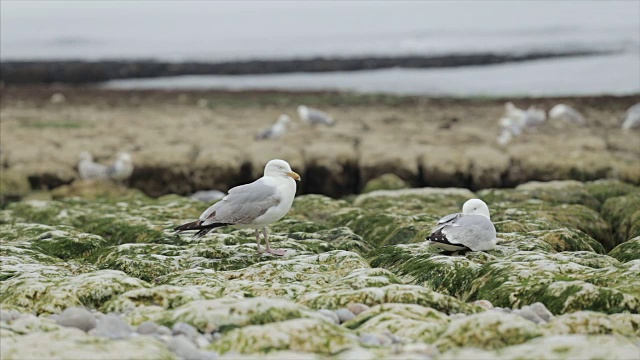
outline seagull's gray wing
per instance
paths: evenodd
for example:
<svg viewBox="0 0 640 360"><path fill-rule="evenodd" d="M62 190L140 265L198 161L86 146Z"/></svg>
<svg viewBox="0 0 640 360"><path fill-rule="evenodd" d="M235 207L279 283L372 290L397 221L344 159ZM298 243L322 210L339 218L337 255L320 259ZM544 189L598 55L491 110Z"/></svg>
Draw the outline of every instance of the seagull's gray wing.
<svg viewBox="0 0 640 360"><path fill-rule="evenodd" d="M458 219L463 214L459 213L455 213L444 216L440 219L437 224L432 230L432 232L438 231L439 230Z"/></svg>
<svg viewBox="0 0 640 360"><path fill-rule="evenodd" d="M464 246L474 251L489 250L495 248L496 236L496 231L494 226L490 219L481 215L464 215L451 222L446 224L440 231L446 241L452 244Z"/></svg>
<svg viewBox="0 0 640 360"><path fill-rule="evenodd" d="M252 183L236 187L231 189L226 197L209 208L201 215L200 220L202 221L201 225L206 225L215 223L236 224L250 224L257 218L262 215L270 208L279 204L281 200L276 191L276 187L271 186L264 184L260 179Z"/></svg>
<svg viewBox="0 0 640 360"><path fill-rule="evenodd" d="M332 125L334 122L333 118L328 114L322 111L315 109L308 108L308 118L311 123L319 124Z"/></svg>

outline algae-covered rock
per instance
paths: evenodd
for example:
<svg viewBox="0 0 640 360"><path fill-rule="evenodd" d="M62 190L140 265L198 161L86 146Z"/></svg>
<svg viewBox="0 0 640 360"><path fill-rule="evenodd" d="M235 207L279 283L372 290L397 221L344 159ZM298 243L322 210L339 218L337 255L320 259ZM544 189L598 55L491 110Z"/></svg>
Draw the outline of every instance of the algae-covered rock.
<svg viewBox="0 0 640 360"><path fill-rule="evenodd" d="M640 192L636 192L622 196L610 198L606 200L602 208L602 212L604 216L611 225L615 236L616 245L620 244L630 239L640 235Z"/></svg>
<svg viewBox="0 0 640 360"><path fill-rule="evenodd" d="M318 353L327 355L336 354L357 344L355 337L350 335L346 330L323 319L296 319L272 323L261 326L249 326L227 332L221 339L213 343L210 348L221 353L233 352L242 353L260 353L281 350L287 350Z"/></svg>
<svg viewBox="0 0 640 360"><path fill-rule="evenodd" d="M612 250L608 255L617 259L622 262L627 262L633 260L640 260L640 235L635 237L619 245Z"/></svg>
<svg viewBox="0 0 640 360"><path fill-rule="evenodd" d="M36 332L22 336L16 337L3 338L0 355L4 359L43 359L47 358L68 359L102 359L106 360L117 359L179 359L161 341L149 336L141 336L125 340L115 341L86 335L84 331L74 328L65 328L57 331L45 332Z"/></svg>
<svg viewBox="0 0 640 360"><path fill-rule="evenodd" d="M496 311L487 311L487 312L471 315L453 320L449 325L446 330L438 339L435 344L442 352L457 347L475 347L489 350L502 348L510 345L521 344L531 339L545 335L545 330L534 323L516 315L508 314Z"/></svg>
<svg viewBox="0 0 640 360"><path fill-rule="evenodd" d="M584 184L586 190L602 204L604 204L607 199L624 195L635 192L640 191L639 187L614 179L603 179L589 182Z"/></svg>
<svg viewBox="0 0 640 360"><path fill-rule="evenodd" d="M580 359L596 360L601 359L613 359L622 360L638 358L638 347L631 339L617 335L555 335L553 336L537 337L523 344L510 346L493 351L480 351L474 348L457 349L442 353L436 359L450 359L454 358L465 359L470 358L535 360L540 359L561 359L565 360Z"/></svg>
<svg viewBox="0 0 640 360"><path fill-rule="evenodd" d="M388 332L408 342L417 340L430 343L436 340L440 334L444 332L450 320L447 315L431 308L412 304L383 304L374 306L368 310L360 314L355 318L343 324L345 327L356 330L359 334L384 334Z"/></svg>
<svg viewBox="0 0 640 360"><path fill-rule="evenodd" d="M150 306L159 306L165 309L171 309L176 308L192 301L212 299L219 297L219 292L207 287L199 286L182 287L166 285L162 285L151 288L143 288L131 290L115 297L103 306L104 312L115 312L122 313L139 307Z"/></svg>
<svg viewBox="0 0 640 360"><path fill-rule="evenodd" d="M423 306L432 308L445 313L473 313L481 310L479 307L465 303L451 296L448 296L420 286L406 285L390 285L382 287L373 287L354 290L330 291L322 293L310 293L306 295L299 300L300 303L315 309L320 309L324 308L333 309L343 308L352 303L361 303L370 306L381 304L390 303L417 304Z"/></svg>
<svg viewBox="0 0 640 360"><path fill-rule="evenodd" d="M220 331L224 332L237 327L252 325L259 325L311 316L311 312L305 308L290 301L257 297L244 299L227 298L208 300L202 300L192 301L174 310L166 312L159 321L164 324L171 325L177 322L184 322L194 326L204 332Z"/></svg>
<svg viewBox="0 0 640 360"><path fill-rule="evenodd" d="M582 334L586 335L609 334L617 334L627 336L640 336L640 315L636 314L615 314L611 315L590 311L578 311L568 314L555 317L544 327L554 334Z"/></svg>
<svg viewBox="0 0 640 360"><path fill-rule="evenodd" d="M380 176L374 179L369 180L365 185L361 193L367 193L378 190L396 190L409 188L409 186L403 179L398 176L394 174L389 173Z"/></svg>
<svg viewBox="0 0 640 360"><path fill-rule="evenodd" d="M4 203L11 200L15 201L28 194L31 188L28 178L24 173L13 171L8 171L3 169L0 178L0 204Z"/></svg>

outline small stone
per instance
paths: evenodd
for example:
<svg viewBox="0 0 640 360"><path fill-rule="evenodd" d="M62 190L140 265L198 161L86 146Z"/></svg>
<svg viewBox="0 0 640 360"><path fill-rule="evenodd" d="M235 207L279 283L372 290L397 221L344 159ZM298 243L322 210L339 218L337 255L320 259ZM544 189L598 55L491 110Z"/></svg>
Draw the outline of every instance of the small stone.
<svg viewBox="0 0 640 360"><path fill-rule="evenodd" d="M145 321L138 326L136 331L140 334L152 334L157 332L159 327L159 325L154 322L150 321Z"/></svg>
<svg viewBox="0 0 640 360"><path fill-rule="evenodd" d="M168 343L169 349L181 358L187 360L198 360L202 359L201 353L193 342L189 340L186 336L181 334L173 337Z"/></svg>
<svg viewBox="0 0 640 360"><path fill-rule="evenodd" d="M493 307L492 303L490 301L486 300L477 300L472 303L472 304L478 306L479 306L487 310L492 309Z"/></svg>
<svg viewBox="0 0 640 360"><path fill-rule="evenodd" d="M171 329L165 326L159 326L156 332L161 335L171 335L172 333Z"/></svg>
<svg viewBox="0 0 640 360"><path fill-rule="evenodd" d="M360 303L353 303L348 305L347 309L352 312L356 316L365 311L369 309L370 307L364 304Z"/></svg>
<svg viewBox="0 0 640 360"><path fill-rule="evenodd" d="M206 337L203 335L196 337L195 345L196 344L200 349L209 345L211 341Z"/></svg>
<svg viewBox="0 0 640 360"><path fill-rule="evenodd" d="M174 324L172 330L172 334L175 336L179 335L183 335L193 343L196 344L197 339L200 335L197 329L191 325L183 322L178 322Z"/></svg>
<svg viewBox="0 0 640 360"><path fill-rule="evenodd" d="M338 324L340 323L340 320L338 315L333 311L326 309L317 310L319 311L317 312L323 315L332 321L333 323Z"/></svg>
<svg viewBox="0 0 640 360"><path fill-rule="evenodd" d="M380 346L383 344L382 343L378 337L374 335L368 334L364 334L359 337L359 340L362 344L370 346Z"/></svg>
<svg viewBox="0 0 640 360"><path fill-rule="evenodd" d="M513 314L520 316L537 324L543 322L544 320L539 317L529 306L525 306L522 308L513 310Z"/></svg>
<svg viewBox="0 0 640 360"><path fill-rule="evenodd" d="M197 102L197 106L201 108L207 108L209 103L208 100L204 99L205 98L200 98Z"/></svg>
<svg viewBox="0 0 640 360"><path fill-rule="evenodd" d="M81 307L71 307L66 309L59 315L60 317L56 321L57 324L67 327L74 327L82 330L86 332L96 327L96 320L92 313L86 309Z"/></svg>
<svg viewBox="0 0 640 360"><path fill-rule="evenodd" d="M47 318L52 321L56 322L62 317L58 314L52 314Z"/></svg>
<svg viewBox="0 0 640 360"><path fill-rule="evenodd" d="M10 311L0 309L0 322L6 322L11 321L17 319L20 315L18 312L17 317L15 313L14 313Z"/></svg>
<svg viewBox="0 0 640 360"><path fill-rule="evenodd" d="M60 104L65 102L66 100L66 98L64 94L60 93L53 93L50 98L50 102L53 104Z"/></svg>
<svg viewBox="0 0 640 360"><path fill-rule="evenodd" d="M348 309L342 308L344 309L339 309L334 312L338 316L340 323L343 323L352 319L355 317L354 313L348 310Z"/></svg>
<svg viewBox="0 0 640 360"><path fill-rule="evenodd" d="M115 314L111 313L104 316L97 324L95 334L97 336L113 339L126 339L133 333L133 329L123 320Z"/></svg>
<svg viewBox="0 0 640 360"><path fill-rule="evenodd" d="M543 303L539 302L537 302L530 305L531 310L535 312L537 316L538 316L543 320L548 323L554 316L546 307Z"/></svg>

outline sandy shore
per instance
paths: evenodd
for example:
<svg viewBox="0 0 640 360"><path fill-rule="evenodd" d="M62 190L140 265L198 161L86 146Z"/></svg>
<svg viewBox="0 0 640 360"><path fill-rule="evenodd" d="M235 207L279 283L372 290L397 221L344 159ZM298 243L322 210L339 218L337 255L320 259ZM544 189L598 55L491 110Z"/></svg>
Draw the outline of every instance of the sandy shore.
<svg viewBox="0 0 640 360"><path fill-rule="evenodd" d="M640 185L640 132L623 132L619 125L624 111L639 100L640 96L537 99L452 99L323 93L184 91L115 91L86 88L6 87L1 90L2 102L0 110L3 178L27 179L32 189L51 188L71 182L78 176L75 167L80 151L90 151L101 162L111 162L119 150L131 152L136 168L129 184L153 196L171 193L187 194L202 189L225 189L259 176L266 161L272 158L286 159L303 177L299 192L341 196L359 192L367 181L386 173L396 173L413 186L454 186L474 189L513 186L530 180L615 178ZM585 115L589 125L582 128L552 121L503 148L497 145L498 123L505 100L513 100L520 108L535 104L547 109L560 102L572 105ZM337 120L337 126L314 128L298 122L295 110L300 103L314 106L331 113ZM293 128L279 140L254 141L254 134L274 121L282 113L290 114L296 121ZM51 103L51 94L64 93L65 102Z"/></svg>

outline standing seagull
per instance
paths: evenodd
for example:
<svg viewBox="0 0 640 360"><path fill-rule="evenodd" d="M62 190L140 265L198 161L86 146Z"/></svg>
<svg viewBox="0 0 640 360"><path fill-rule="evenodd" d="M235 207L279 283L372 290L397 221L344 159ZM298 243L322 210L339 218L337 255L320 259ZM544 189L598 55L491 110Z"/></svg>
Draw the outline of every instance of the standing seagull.
<svg viewBox="0 0 640 360"><path fill-rule="evenodd" d="M438 223L426 240L430 241L430 245L448 251L482 251L495 249L496 243L496 230L490 218L490 214L487 204L479 199L470 199L463 204L462 213L450 214L440 219Z"/></svg>
<svg viewBox="0 0 640 360"><path fill-rule="evenodd" d="M621 127L626 130L637 128L640 128L640 103L637 103L628 109L625 114L625 119Z"/></svg>
<svg viewBox="0 0 640 360"><path fill-rule="evenodd" d="M117 181L123 181L127 179L132 175L133 171L133 165L131 156L127 153L118 153L118 157L115 163L108 168L108 173L109 177Z"/></svg>
<svg viewBox="0 0 640 360"><path fill-rule="evenodd" d="M298 114L300 119L304 121L313 125L321 124L331 126L335 125L335 121L332 116L322 111L312 108L310 108L304 105L300 105L297 109Z"/></svg>
<svg viewBox="0 0 640 360"><path fill-rule="evenodd" d="M263 130L254 136L256 140L271 139L277 138L285 134L287 129L287 126L291 119L288 115L282 114L273 125Z"/></svg>
<svg viewBox="0 0 640 360"><path fill-rule="evenodd" d="M267 233L267 225L275 223L287 214L291 207L296 191L296 184L294 180L300 180L300 176L291 170L290 166L286 161L275 159L268 162L265 168L263 177L251 183L232 188L223 199L210 207L200 216L199 220L178 226L173 230L180 232L191 230L199 230L195 233L194 238L200 238L215 228L229 225L241 228L254 228L258 251L261 251L260 244L259 229L262 228L266 246L266 252L281 256L285 254L286 250L271 249Z"/></svg>
<svg viewBox="0 0 640 360"><path fill-rule="evenodd" d="M82 152L79 156L78 171L81 179L84 180L107 179L108 175L107 174L108 171L107 166L94 162L92 155L88 152Z"/></svg>

